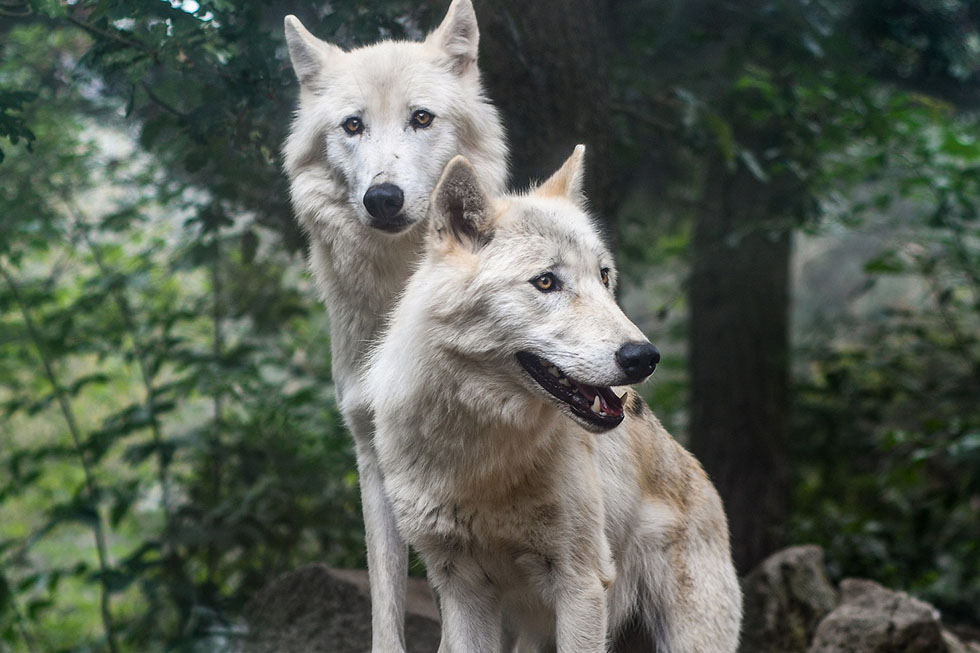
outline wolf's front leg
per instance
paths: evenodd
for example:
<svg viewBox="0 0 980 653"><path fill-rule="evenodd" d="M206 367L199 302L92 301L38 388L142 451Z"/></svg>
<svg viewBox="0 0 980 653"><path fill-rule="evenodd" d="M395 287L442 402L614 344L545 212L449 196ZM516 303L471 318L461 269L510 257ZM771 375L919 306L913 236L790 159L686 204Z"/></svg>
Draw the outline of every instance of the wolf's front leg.
<svg viewBox="0 0 980 653"><path fill-rule="evenodd" d="M738 649L742 610L741 588L730 554L724 516L713 524L714 532L697 524L673 540L673 546L664 550L660 539L649 538L635 559L644 560L646 576L641 582L640 615L646 622L648 632L659 635L661 647L674 653L734 653ZM717 514L721 514L720 501L715 497Z"/></svg>
<svg viewBox="0 0 980 653"><path fill-rule="evenodd" d="M557 588L556 615L557 653L605 653L607 623L605 590L598 576L592 576L573 580Z"/></svg>
<svg viewBox="0 0 980 653"><path fill-rule="evenodd" d="M440 604L442 623L442 637L438 653L498 653L501 643L501 627L500 610L488 594L453 588L440 594Z"/></svg>
<svg viewBox="0 0 980 653"><path fill-rule="evenodd" d="M694 586L684 587L682 582L674 582L675 586L683 588L682 593L669 598L666 604L661 606L660 611L666 618L666 633L671 651L678 653L734 653L738 648L741 619L741 591L733 565L726 550L716 555L693 554L684 559L686 578L699 578ZM651 605L657 599L651 598Z"/></svg>
<svg viewBox="0 0 980 653"><path fill-rule="evenodd" d="M499 653L502 640L502 618L498 598L483 569L477 562L466 557L446 556L441 551L434 555L426 555L422 552L428 568L429 579L438 596L442 624L442 634L439 653Z"/></svg>
<svg viewBox="0 0 980 653"><path fill-rule="evenodd" d="M397 529L392 508L384 490L382 477L374 450L370 430L366 434L362 428L355 436L366 541L372 612L372 652L377 653L400 653L405 651L404 626L406 582L408 566L408 549Z"/></svg>

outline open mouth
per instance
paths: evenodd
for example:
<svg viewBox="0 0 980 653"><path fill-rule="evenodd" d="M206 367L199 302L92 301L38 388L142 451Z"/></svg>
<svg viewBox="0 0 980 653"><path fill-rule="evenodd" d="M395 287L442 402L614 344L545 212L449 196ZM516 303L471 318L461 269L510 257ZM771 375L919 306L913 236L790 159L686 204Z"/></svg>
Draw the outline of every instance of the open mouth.
<svg viewBox="0 0 980 653"><path fill-rule="evenodd" d="M624 420L624 410L622 399L615 394L610 387L600 387L587 385L569 377L559 368L547 360L526 352L519 352L516 357L522 366L534 380L552 395L562 402L568 405L573 413L585 421L604 430L617 426Z"/></svg>

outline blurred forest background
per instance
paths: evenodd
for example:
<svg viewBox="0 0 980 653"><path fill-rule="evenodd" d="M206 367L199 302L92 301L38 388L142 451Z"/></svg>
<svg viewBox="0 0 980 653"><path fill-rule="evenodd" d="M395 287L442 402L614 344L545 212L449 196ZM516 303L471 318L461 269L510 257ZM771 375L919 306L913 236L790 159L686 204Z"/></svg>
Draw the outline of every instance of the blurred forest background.
<svg viewBox="0 0 980 653"><path fill-rule="evenodd" d="M501 109L511 143L514 187L547 176L580 141L588 144L589 193L626 273L620 301L666 356L644 392L663 422L700 457L725 499L741 572L784 543L815 542L825 547L832 574L870 577L933 601L954 622L980 624L980 1L962 0L475 0L481 31L480 63L489 95ZM351 567L364 564L355 461L332 398L327 321L305 270L303 237L292 220L279 154L298 90L286 53L281 19L293 12L319 37L348 47L382 38L420 38L442 18L449 0L196 1L192 0L0 0L0 651L217 651L234 649L243 602L272 576L310 560Z"/></svg>

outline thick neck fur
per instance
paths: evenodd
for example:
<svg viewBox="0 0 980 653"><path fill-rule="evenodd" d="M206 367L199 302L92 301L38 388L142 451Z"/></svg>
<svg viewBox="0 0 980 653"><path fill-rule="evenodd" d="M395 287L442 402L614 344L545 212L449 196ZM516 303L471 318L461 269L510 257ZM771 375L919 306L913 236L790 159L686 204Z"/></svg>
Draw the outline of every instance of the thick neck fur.
<svg viewBox="0 0 980 653"><path fill-rule="evenodd" d="M392 318L391 332L399 337L386 339L375 353L368 378L370 393L387 416L397 416L399 441L382 445L395 447L381 454L413 461L428 468L420 477L444 476L438 485L455 492L464 487L482 501L495 497L503 501L529 477L549 467L555 447L549 446L556 437L575 438L576 431L551 403L530 393L507 371L501 371L501 361L487 360L481 355L473 356L453 342L454 325L441 320L439 295L452 292L451 288L439 288L439 280L420 273L413 277Z"/></svg>
<svg viewBox="0 0 980 653"><path fill-rule="evenodd" d="M323 197L315 213L319 219L313 218L310 212L301 212L302 223L310 235L310 266L331 320L331 336L335 373L358 373L360 365L383 325L386 318L420 255L425 227L418 224L407 233L392 236L362 225L349 215L346 201Z"/></svg>

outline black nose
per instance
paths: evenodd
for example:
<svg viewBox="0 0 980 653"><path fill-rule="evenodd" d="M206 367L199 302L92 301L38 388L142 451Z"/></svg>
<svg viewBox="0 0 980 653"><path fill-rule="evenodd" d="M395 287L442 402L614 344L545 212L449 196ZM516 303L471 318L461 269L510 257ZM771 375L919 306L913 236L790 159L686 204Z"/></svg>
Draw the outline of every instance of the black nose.
<svg viewBox="0 0 980 653"><path fill-rule="evenodd" d="M615 355L616 360L627 375L629 384L641 381L653 373L657 364L660 360L660 354L656 347L647 342L642 343L628 343L621 346Z"/></svg>
<svg viewBox="0 0 980 653"><path fill-rule="evenodd" d="M402 191L398 186L388 183L383 183L369 187L363 198L363 202L370 215L379 220L389 220L397 216L404 203L404 196Z"/></svg>

